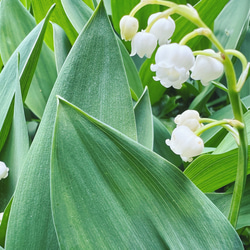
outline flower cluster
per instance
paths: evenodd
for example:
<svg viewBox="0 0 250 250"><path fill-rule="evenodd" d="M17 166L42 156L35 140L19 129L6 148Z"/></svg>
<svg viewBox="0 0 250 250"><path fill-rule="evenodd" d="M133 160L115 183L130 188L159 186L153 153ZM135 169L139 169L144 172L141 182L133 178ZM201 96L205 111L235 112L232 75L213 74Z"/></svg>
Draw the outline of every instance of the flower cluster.
<svg viewBox="0 0 250 250"><path fill-rule="evenodd" d="M9 170L9 169L4 162L0 161L0 180L3 179L7 178Z"/></svg>
<svg viewBox="0 0 250 250"><path fill-rule="evenodd" d="M134 17L127 15L122 18L120 22L121 37L125 40L131 40L131 56L137 54L140 58L145 56L149 58L157 47L157 42L159 45L155 57L155 64L151 64L151 70L156 73L154 80L159 81L165 88L173 87L177 89L181 88L183 83L187 81L190 76L190 71L192 72L191 77L195 80L200 80L205 87L209 82L218 78L223 74L224 67L220 61L214 58L216 54L212 49L204 50L206 55L199 55L195 58L192 51L188 46L174 43L172 45L169 40L175 31L175 21L169 16L164 16L164 12L159 12L151 15L148 19L148 29L138 32L139 25L138 20Z"/></svg>
<svg viewBox="0 0 250 250"><path fill-rule="evenodd" d="M167 139L166 143L171 149L174 153L180 155L183 161L192 161L194 156L196 156L202 153L204 148L204 144L201 138L195 134L195 131L201 127L203 125L199 123L200 117L198 112L194 110L186 110L186 111L176 117L174 121L177 125L177 126L173 131L172 135L171 136L171 140Z"/></svg>

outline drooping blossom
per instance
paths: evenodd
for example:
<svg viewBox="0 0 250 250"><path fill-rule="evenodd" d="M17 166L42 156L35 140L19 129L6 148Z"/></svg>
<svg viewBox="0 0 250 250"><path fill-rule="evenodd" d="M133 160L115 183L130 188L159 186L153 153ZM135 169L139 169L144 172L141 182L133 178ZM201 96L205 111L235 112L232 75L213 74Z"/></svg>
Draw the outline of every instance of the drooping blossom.
<svg viewBox="0 0 250 250"><path fill-rule="evenodd" d="M164 17L157 20L152 26L150 30L150 33L156 36L157 39L159 43L159 45L167 44L169 41L175 30L175 23L173 19L169 16L168 18L164 18ZM162 13L160 12L156 13L155 13L149 16L148 21L148 25L156 18Z"/></svg>
<svg viewBox="0 0 250 250"><path fill-rule="evenodd" d="M4 162L0 161L0 180L3 179L7 178L9 169Z"/></svg>
<svg viewBox="0 0 250 250"><path fill-rule="evenodd" d="M138 54L138 56L142 58L143 57L145 56L149 58L151 56L155 49L157 45L157 39L153 34L143 31L141 32L139 32L133 37L131 45L132 49L131 50L131 56Z"/></svg>
<svg viewBox="0 0 250 250"><path fill-rule="evenodd" d="M194 132L202 126L202 124L198 121L200 120L200 116L198 112L195 110L186 110L181 114L176 116L176 119L175 117L174 121L177 125L177 127L183 125L189 127L189 129L193 131Z"/></svg>
<svg viewBox="0 0 250 250"><path fill-rule="evenodd" d="M195 59L193 55L192 51L188 46L184 45L180 45L176 43L172 43L174 44L169 44L163 45L159 47L156 53L155 60L156 64L151 64L151 70L157 73L153 80L159 81L164 87L168 88L172 86L177 89L181 88L183 83L189 78L189 71L194 64Z"/></svg>
<svg viewBox="0 0 250 250"><path fill-rule="evenodd" d="M218 78L223 74L224 68L223 64L221 62L214 58L209 56L203 55L198 55L196 58L194 66L191 69L192 73L190 77L196 80L200 80L203 85L206 86L210 83L209 82ZM212 49L208 49L203 51L212 53L216 54L215 53Z"/></svg>
<svg viewBox="0 0 250 250"><path fill-rule="evenodd" d="M173 131L171 136L171 140L167 139L166 144L170 147L173 152L181 157L183 161L188 162L192 161L194 157L202 153L204 148L204 144L202 139L195 134L194 132L189 129L189 127L181 125L181 126L176 127Z"/></svg>

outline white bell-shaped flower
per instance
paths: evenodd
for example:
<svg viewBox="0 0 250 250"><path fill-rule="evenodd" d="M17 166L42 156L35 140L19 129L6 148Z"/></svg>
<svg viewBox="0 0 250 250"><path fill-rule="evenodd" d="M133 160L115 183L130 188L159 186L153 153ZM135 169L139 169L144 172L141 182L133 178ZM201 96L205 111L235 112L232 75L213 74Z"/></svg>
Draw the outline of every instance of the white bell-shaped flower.
<svg viewBox="0 0 250 250"><path fill-rule="evenodd" d="M161 18L155 22L152 26L150 30L150 33L154 34L158 40L159 44L160 45L167 44L169 41L175 30L175 24L174 20L170 17L166 18ZM150 16L148 19L148 25L156 18L162 13L160 12L159 12L151 15Z"/></svg>
<svg viewBox="0 0 250 250"><path fill-rule="evenodd" d="M156 72L156 77L155 75L154 80L159 81L163 86L167 88L172 86L177 89L181 88L183 83L189 78L189 70L194 64L195 59L193 55L192 51L188 46L184 45L180 45L176 43L172 43L174 44L169 44L163 45L159 47L156 53L155 60L156 64L151 64L151 70Z"/></svg>
<svg viewBox="0 0 250 250"><path fill-rule="evenodd" d="M223 74L224 68L222 63L216 59L215 58L203 55L198 55L196 58L195 63L191 70L192 72L191 77L196 80L200 80L203 85L206 86L210 83L209 82L218 78ZM207 49L206 52L214 53L216 52L211 49Z"/></svg>
<svg viewBox="0 0 250 250"><path fill-rule="evenodd" d="M175 117L174 121L177 125L177 127L183 125L189 127L189 129L193 131L194 132L201 127L202 127L202 124L198 121L200 120L200 116L198 112L195 110L186 110L181 114L176 116L176 119Z"/></svg>
<svg viewBox="0 0 250 250"><path fill-rule="evenodd" d="M142 58L144 56L149 57L147 58L151 57L151 56L155 49L157 45L157 39L153 34L143 31L141 32L136 33L136 34L133 38L131 44L132 47L131 52L131 56L138 54L138 56Z"/></svg>
<svg viewBox="0 0 250 250"><path fill-rule="evenodd" d="M8 175L9 168L7 168L6 164L4 162L0 161L0 180L6 178Z"/></svg>
<svg viewBox="0 0 250 250"><path fill-rule="evenodd" d="M138 20L134 17L127 15L126 15L122 17L119 24L120 25L121 37L123 39L126 41L130 41L134 37L138 30L139 24Z"/></svg>
<svg viewBox="0 0 250 250"><path fill-rule="evenodd" d="M196 156L202 153L204 148L204 144L202 139L194 134L187 126L179 126L173 130L173 132L171 136L171 140L167 139L166 143L171 149L175 154L180 155L183 161L192 161L194 156Z"/></svg>

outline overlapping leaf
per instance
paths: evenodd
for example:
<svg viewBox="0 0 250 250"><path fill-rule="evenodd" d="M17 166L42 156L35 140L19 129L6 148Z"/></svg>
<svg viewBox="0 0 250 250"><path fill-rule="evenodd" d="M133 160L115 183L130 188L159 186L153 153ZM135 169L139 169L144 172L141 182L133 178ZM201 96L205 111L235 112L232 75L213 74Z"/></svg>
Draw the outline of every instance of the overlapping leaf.
<svg viewBox="0 0 250 250"><path fill-rule="evenodd" d="M72 45L76 39L78 34L69 20L64 10L62 5L61 0L50 0L44 1L36 0L32 0L32 6L34 14L34 16L37 22L40 22L46 14L48 10L52 4L56 4L55 12L53 14L51 18L52 22L56 23L63 28L69 39ZM49 26L48 29L45 39L46 39L46 42L50 48L53 48L53 32L52 27Z"/></svg>
<svg viewBox="0 0 250 250"><path fill-rule="evenodd" d="M56 111L56 95L58 94L68 99L73 103L85 109L91 114L97 117L101 120L116 128L130 137L136 140L136 128L132 102L128 83L116 36L113 31L102 3L100 4L80 35L71 50L61 69L50 97L42 120L25 162L17 187L11 210L8 227L6 242L6 249L30 249L34 248L49 249L57 249L58 245L51 214L50 193L50 159L53 127ZM25 236L29 234L28 238Z"/></svg>
<svg viewBox="0 0 250 250"><path fill-rule="evenodd" d="M47 18L43 21L26 37L13 54L10 58L2 71L0 75L0 86L1 90L0 95L1 103L0 118L1 116L0 125L0 151L4 144L8 134L11 125L14 107L14 98L16 87L16 76L17 78L16 66L17 54L20 53L20 61L19 65L20 75L20 82L21 86L22 98L25 99L28 92L29 88L37 63L41 49L42 45L43 38L45 31L49 18L49 13Z"/></svg>
<svg viewBox="0 0 250 250"><path fill-rule="evenodd" d="M13 53L14 52L16 54L15 50L19 52L21 56L20 69L22 72L23 66L29 55L32 49L33 45L27 42L23 42L24 38L28 35L35 26L35 20L18 0L2 0L0 8L0 46L1 56L5 65ZM56 77L56 72L53 52L44 44L39 58L37 55L41 52L34 51L38 54L32 59L31 66L28 70L29 71L27 75L32 78L33 74L32 68L36 69L32 81L27 98L25 94L26 103L29 107L37 116L41 118L48 98ZM26 78L22 80L25 84L29 84L31 80ZM37 67L35 62L38 58ZM23 44L18 47L22 43Z"/></svg>
<svg viewBox="0 0 250 250"><path fill-rule="evenodd" d="M13 101L14 108L14 112L13 119L8 137L4 146L0 154L0 160L5 162L9 169L10 173L8 177L0 182L0 211L4 211L5 208L13 194L17 183L22 164L27 154L29 147L29 141L27 128L24 114L22 98L19 80L18 66L16 62L15 86L14 103Z"/></svg>
<svg viewBox="0 0 250 250"><path fill-rule="evenodd" d="M146 87L142 95L136 104L134 108L136 121L137 132L138 142L145 146L146 147L152 150L153 148L154 135L153 130L153 118L150 100L148 91L147 87Z"/></svg>
<svg viewBox="0 0 250 250"><path fill-rule="evenodd" d="M85 248L94 249L102 248L107 249L140 249L194 249L243 249L237 234L223 215L214 206L203 193L198 190L189 179L185 178L182 172L161 157L110 127L93 118L66 101L60 99L58 106L55 128L51 161L51 191L53 216L60 245L62 249L81 249Z"/></svg>

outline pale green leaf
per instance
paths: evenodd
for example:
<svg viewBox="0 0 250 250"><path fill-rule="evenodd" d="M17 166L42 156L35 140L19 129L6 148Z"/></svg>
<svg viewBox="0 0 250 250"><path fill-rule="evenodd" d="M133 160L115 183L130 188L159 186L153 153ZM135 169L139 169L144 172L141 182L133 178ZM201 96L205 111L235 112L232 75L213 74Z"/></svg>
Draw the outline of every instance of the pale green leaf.
<svg viewBox="0 0 250 250"><path fill-rule="evenodd" d="M153 118L150 100L148 90L146 86L145 89L142 95L136 104L134 108L135 116L136 120L137 134L138 142L148 148L152 150L153 148L154 135L153 130Z"/></svg>
<svg viewBox="0 0 250 250"><path fill-rule="evenodd" d="M6 232L7 228L9 215L11 207L11 205L13 200L12 198L4 210L4 214L2 220L2 222L0 224L0 246L4 247L5 241Z"/></svg>
<svg viewBox="0 0 250 250"><path fill-rule="evenodd" d="M42 120L32 144L23 167L15 193L8 224L6 243L6 249L58 249L58 244L51 213L50 190L50 160L53 129L56 112L56 94L60 95L69 100L76 105L87 110L90 114L94 115L134 139L136 139L136 130L134 112L128 83L116 36L109 21L102 4L100 4L80 35L72 48L61 69L45 110Z"/></svg>
<svg viewBox="0 0 250 250"><path fill-rule="evenodd" d="M81 0L73 0L75 1L69 0L60 0L62 1L62 5L67 16L78 33L80 33L84 26L86 24L93 12L91 8L89 8L87 4L86 4Z"/></svg>
<svg viewBox="0 0 250 250"><path fill-rule="evenodd" d="M1 90L0 95L0 99L2 102L2 106L0 112L0 117L3 117L0 121L0 151L7 137L10 127L12 119L13 113L14 101L14 97L16 86L16 79L17 75L16 70L16 64L17 56L20 52L20 62L19 66L20 74L20 80L22 96L24 100L28 91L37 62L41 50L43 38L47 24L49 19L49 15L52 9L51 9L47 16L45 20L38 25L32 31L23 41L12 55L5 66L0 75L0 86Z"/></svg>
<svg viewBox="0 0 250 250"><path fill-rule="evenodd" d="M250 11L250 0L240 0L240 4L238 0L230 0L229 2L223 10L215 21L214 28L215 34L218 39L226 49L235 49L241 44L241 40L245 35L246 30L248 27Z"/></svg>
<svg viewBox="0 0 250 250"><path fill-rule="evenodd" d="M27 154L29 147L29 141L27 128L24 114L22 98L20 86L18 76L18 66L16 63L16 77L15 81L16 87L14 98L14 113L9 134L5 144L0 154L0 160L4 162L10 170L9 171L9 175L7 178L0 181L0 211L3 211L13 194L16 186L21 169L21 167Z"/></svg>
<svg viewBox="0 0 250 250"><path fill-rule="evenodd" d="M18 0L2 0L0 7L0 49L3 62L5 65L13 53L20 52L21 61L20 62L20 69L22 70L24 64L32 50L32 43L28 44L29 41L23 42L24 38L28 35L35 26L35 20ZM32 78L32 81L29 91L27 98L25 92L26 103L29 107L37 116L41 118L48 98L54 82L56 78L56 71L54 59L54 56L51 50L44 44L39 58L40 48L39 53L35 50L33 50L36 54L34 58L32 59L31 64L32 71L29 69L29 74L25 76L31 79L23 79L25 83L29 85ZM41 41L38 41L39 48L41 45ZM36 70L33 77L32 70ZM20 49L25 46L25 49ZM20 47L18 47L20 43Z"/></svg>
<svg viewBox="0 0 250 250"><path fill-rule="evenodd" d="M241 241L229 222L204 194L197 189L189 179L180 171L166 160L110 127L83 112L60 98L54 132L53 147L51 161L51 188L52 210L56 230L61 249L191 249L243 249Z"/></svg>
<svg viewBox="0 0 250 250"><path fill-rule="evenodd" d="M56 63L57 72L58 74L60 70L71 48L71 45L64 31L60 26L55 23L52 23L53 29L54 51Z"/></svg>

